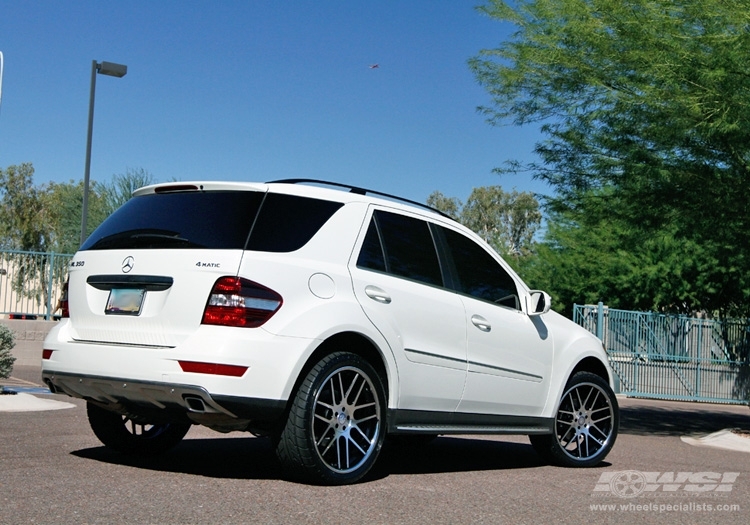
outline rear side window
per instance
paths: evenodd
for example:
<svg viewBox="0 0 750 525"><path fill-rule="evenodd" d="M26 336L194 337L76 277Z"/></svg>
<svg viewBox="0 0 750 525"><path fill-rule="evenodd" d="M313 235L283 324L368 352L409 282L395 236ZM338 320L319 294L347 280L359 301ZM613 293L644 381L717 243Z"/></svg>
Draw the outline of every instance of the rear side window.
<svg viewBox="0 0 750 525"><path fill-rule="evenodd" d="M243 191L189 192L153 194L132 198L99 226L84 244L81 250L190 248L213 249L244 249L273 252L290 252L303 247L342 204L335 202L289 195Z"/></svg>
<svg viewBox="0 0 750 525"><path fill-rule="evenodd" d="M398 276L429 284L443 286L443 281L435 246L428 224L422 220L377 210L374 214L356 265L361 268L383 271Z"/></svg>
<svg viewBox="0 0 750 525"><path fill-rule="evenodd" d="M291 195L271 193L267 195L257 220L253 227L247 249L255 251L280 252L290 252L299 249L306 244L343 204L342 203Z"/></svg>

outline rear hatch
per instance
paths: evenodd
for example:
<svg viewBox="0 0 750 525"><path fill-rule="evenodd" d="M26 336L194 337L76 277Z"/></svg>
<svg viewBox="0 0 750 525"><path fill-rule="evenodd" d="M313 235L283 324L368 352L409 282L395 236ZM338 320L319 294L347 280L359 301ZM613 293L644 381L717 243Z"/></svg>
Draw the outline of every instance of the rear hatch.
<svg viewBox="0 0 750 525"><path fill-rule="evenodd" d="M213 184L209 185L171 184L142 189L95 230L72 260L69 273L69 303L72 334L75 340L101 343L169 347L176 346L199 327L213 286L220 277L237 275L251 228L261 205L266 189L264 185Z"/></svg>

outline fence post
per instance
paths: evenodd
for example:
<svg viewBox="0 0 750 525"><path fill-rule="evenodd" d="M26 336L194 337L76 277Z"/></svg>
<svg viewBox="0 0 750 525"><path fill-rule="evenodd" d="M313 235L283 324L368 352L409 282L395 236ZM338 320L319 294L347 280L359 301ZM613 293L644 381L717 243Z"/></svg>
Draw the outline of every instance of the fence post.
<svg viewBox="0 0 750 525"><path fill-rule="evenodd" d="M54 272L55 256L55 252L50 252L50 255L48 265L47 292L47 299L45 319L47 321L51 320L52 314L52 302L53 280Z"/></svg>
<svg viewBox="0 0 750 525"><path fill-rule="evenodd" d="M598 304L597 317L596 331L596 335L599 339L603 341L604 321L604 307L603 302L600 301Z"/></svg>

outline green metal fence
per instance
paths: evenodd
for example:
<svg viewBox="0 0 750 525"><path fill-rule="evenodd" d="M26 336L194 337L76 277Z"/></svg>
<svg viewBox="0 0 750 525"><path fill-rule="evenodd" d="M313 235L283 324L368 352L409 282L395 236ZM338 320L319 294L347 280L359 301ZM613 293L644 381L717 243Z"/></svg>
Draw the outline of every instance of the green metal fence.
<svg viewBox="0 0 750 525"><path fill-rule="evenodd" d="M0 315L7 318L36 319L53 319L67 274L67 269L72 255L63 254L9 250L0 250Z"/></svg>
<svg viewBox="0 0 750 525"><path fill-rule="evenodd" d="M750 320L727 320L723 321L701 318L610 309L601 303L597 305L574 305L574 321L598 336L603 341L621 393L639 397L741 404L747 404L750 391Z"/></svg>

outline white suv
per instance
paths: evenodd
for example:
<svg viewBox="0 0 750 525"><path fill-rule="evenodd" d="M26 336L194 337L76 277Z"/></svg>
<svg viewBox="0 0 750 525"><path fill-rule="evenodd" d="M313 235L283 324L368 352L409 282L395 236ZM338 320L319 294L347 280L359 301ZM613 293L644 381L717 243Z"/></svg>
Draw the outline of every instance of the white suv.
<svg viewBox="0 0 750 525"><path fill-rule="evenodd" d="M194 423L222 432L247 431L271 437L286 476L316 483L341 484L357 481L371 469L388 434L417 442L442 434L527 434L540 455L558 465L591 466L603 461L616 439L619 416L610 370L601 342L584 329L549 310L549 295L529 289L501 258L475 234L436 211L380 193L304 179L268 183L184 182L143 187L91 235L70 263L68 299L63 318L44 341L42 376L52 391L87 400L91 429L106 446L127 453L160 453L177 444Z"/></svg>

